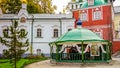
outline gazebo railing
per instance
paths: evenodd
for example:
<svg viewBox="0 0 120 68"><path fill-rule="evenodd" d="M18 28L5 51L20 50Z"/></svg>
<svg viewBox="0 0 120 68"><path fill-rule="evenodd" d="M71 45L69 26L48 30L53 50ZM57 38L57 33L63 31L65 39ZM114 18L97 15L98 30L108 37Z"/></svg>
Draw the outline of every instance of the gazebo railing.
<svg viewBox="0 0 120 68"><path fill-rule="evenodd" d="M57 61L60 62L82 62L82 61L81 58L82 60L81 54L77 53L68 53L70 54L66 53L61 53L55 54L57 53L52 53L51 57L52 59Z"/></svg>
<svg viewBox="0 0 120 68"><path fill-rule="evenodd" d="M84 59L82 61L82 54L76 53L52 53L51 55L51 59L56 61L57 62L106 62L110 59L105 58L107 57L107 54L103 53L102 55L98 56L90 56L90 54L89 53L85 53L84 55Z"/></svg>

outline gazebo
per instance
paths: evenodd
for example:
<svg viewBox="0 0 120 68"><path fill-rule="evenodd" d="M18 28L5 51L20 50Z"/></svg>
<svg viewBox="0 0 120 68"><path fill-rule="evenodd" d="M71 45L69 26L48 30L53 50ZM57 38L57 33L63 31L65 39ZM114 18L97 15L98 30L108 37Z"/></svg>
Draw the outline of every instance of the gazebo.
<svg viewBox="0 0 120 68"><path fill-rule="evenodd" d="M77 26L78 28L72 30L68 32L56 40L57 41L52 42L49 44L50 46L51 61L60 62L75 62L79 63L92 62L110 62L111 58L111 45L109 41L103 39L96 34L90 30L83 28L81 28L82 22L79 20L78 19Z"/></svg>

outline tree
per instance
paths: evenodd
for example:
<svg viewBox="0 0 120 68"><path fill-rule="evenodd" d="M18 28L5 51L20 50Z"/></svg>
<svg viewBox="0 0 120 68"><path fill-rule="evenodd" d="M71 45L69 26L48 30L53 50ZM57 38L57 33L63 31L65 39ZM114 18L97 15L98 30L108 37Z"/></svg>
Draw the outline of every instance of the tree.
<svg viewBox="0 0 120 68"><path fill-rule="evenodd" d="M57 8L57 6L53 5L52 6L52 1L50 0L33 0L34 3L38 4L39 2L40 10L41 12L39 13L54 13L54 10L58 9ZM28 7L28 9L29 9L29 8Z"/></svg>
<svg viewBox="0 0 120 68"><path fill-rule="evenodd" d="M8 49L4 50L3 49L3 53L7 58L14 59L14 67L16 68L16 61L17 61L21 58L22 54L24 54L28 49L29 43L27 38L26 37L28 33L28 32L25 31L25 29L21 29L17 28L18 26L18 21L14 20L13 22L12 20L12 25L3 30L3 37L0 37L0 42L4 45L8 47Z"/></svg>
<svg viewBox="0 0 120 68"><path fill-rule="evenodd" d="M18 13L21 7L21 1L19 0L1 0L1 7L4 13L11 13L15 14Z"/></svg>
<svg viewBox="0 0 120 68"><path fill-rule="evenodd" d="M83 2L83 0L79 0L79 2Z"/></svg>
<svg viewBox="0 0 120 68"><path fill-rule="evenodd" d="M55 5L52 5L52 1L50 0L1 0L0 4L1 6L1 10L2 8L3 13L11 13L15 14L18 13L21 8L21 4L24 2L27 3L27 7L28 13L54 13L54 9L55 11L57 9Z"/></svg>

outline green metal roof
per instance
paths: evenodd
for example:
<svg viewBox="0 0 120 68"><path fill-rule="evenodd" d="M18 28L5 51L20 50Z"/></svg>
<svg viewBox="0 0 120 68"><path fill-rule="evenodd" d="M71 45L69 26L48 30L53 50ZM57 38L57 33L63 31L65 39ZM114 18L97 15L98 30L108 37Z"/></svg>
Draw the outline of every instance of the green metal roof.
<svg viewBox="0 0 120 68"><path fill-rule="evenodd" d="M94 5L91 6L96 6L103 5L108 3L108 1L102 0L94 0ZM81 8L85 8L89 7L88 4L87 0L86 2L84 2L81 7Z"/></svg>
<svg viewBox="0 0 120 68"><path fill-rule="evenodd" d="M51 43L54 43L57 42L55 43L60 42L74 42L87 41L106 41L104 40L97 35L93 32L87 29L83 28L77 28L79 29L74 29L68 32L59 38L54 42Z"/></svg>

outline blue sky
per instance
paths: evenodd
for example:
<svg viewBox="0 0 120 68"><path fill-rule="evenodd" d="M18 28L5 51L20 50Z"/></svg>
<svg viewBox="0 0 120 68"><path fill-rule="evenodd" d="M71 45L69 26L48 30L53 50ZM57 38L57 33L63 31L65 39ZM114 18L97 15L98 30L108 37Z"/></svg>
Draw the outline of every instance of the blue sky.
<svg viewBox="0 0 120 68"><path fill-rule="evenodd" d="M62 11L63 7L65 7L68 3L69 2L72 0L52 0L53 5L56 5L57 6L57 10L56 13L58 13ZM114 2L114 6L116 6L120 5L120 0L117 0Z"/></svg>

